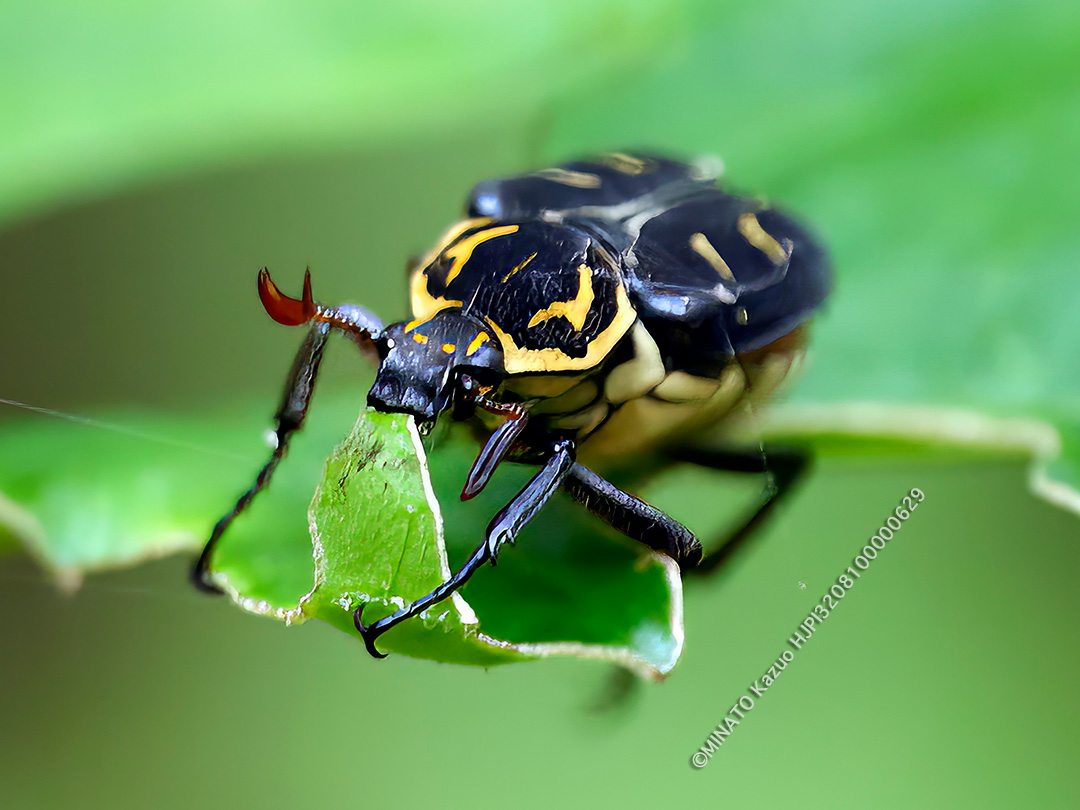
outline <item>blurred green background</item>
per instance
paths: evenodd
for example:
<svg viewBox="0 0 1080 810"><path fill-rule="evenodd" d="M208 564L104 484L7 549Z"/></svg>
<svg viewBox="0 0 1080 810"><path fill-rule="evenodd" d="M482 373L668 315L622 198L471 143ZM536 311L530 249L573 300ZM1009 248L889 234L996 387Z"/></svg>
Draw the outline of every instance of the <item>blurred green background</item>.
<svg viewBox="0 0 1080 810"><path fill-rule="evenodd" d="M471 182L587 151L638 145L723 156L734 187L770 195L813 221L835 252L838 288L795 396L805 401L864 399L958 405L1053 418L1080 412L1077 342L1076 144L1080 142L1080 9L1071 3L970 0L892 4L775 1L758 3L554 3L528 10L479 2L357 9L344 4L188 4L169 12L127 5L9 4L0 10L0 259L3 280L0 397L83 414L137 406L168 417L228 406L248 408L253 439L265 425L298 337L269 323L253 295L254 270L268 264L288 290L310 264L320 299L363 302L389 320L404 315L404 265L453 219ZM761 540L716 581L687 587L685 658L664 685L642 685L616 713L589 712L609 673L587 662L544 662L483 671L397 658L375 663L351 640L320 625L289 630L189 592L184 558L91 578L75 598L61 597L27 560L0 562L0 599L9 618L0 634L0 806L9 807L394 805L597 806L722 802L738 807L1077 807L1077 595L1077 518L1028 495L1023 461L827 457ZM690 768L689 756L779 654L800 620L912 486L928 499L702 772ZM657 502L702 531L721 520L700 505L754 491L707 474L684 473L658 490ZM364 391L352 352L333 351L326 386ZM27 416L5 407L0 427Z"/></svg>

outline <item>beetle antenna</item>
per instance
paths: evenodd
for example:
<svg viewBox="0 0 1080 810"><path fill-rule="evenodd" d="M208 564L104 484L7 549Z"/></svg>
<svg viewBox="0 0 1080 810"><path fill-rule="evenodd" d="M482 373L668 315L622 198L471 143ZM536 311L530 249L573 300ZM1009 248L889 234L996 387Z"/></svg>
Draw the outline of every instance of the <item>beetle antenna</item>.
<svg viewBox="0 0 1080 810"><path fill-rule="evenodd" d="M270 317L280 324L288 326L297 326L306 323L315 317L319 309L313 302L311 291L310 270L306 270L302 298L298 300L284 294L272 280L268 268L264 267L258 274L258 290L261 302Z"/></svg>
<svg viewBox="0 0 1080 810"><path fill-rule="evenodd" d="M519 403L498 403L478 396L476 402L477 406L490 413L507 416L506 421L493 431L474 462L467 477L460 496L463 501L471 499L480 493L489 481L498 465L516 439L520 436L528 421L528 411Z"/></svg>
<svg viewBox="0 0 1080 810"><path fill-rule="evenodd" d="M301 325L310 321L325 323L348 334L366 351L374 351L374 341L383 330L374 316L359 307L349 306L330 308L315 303L312 296L310 268L305 271L302 298L296 299L283 293L272 280L268 269L264 267L258 274L258 290L261 302L271 318L282 325L291 326Z"/></svg>

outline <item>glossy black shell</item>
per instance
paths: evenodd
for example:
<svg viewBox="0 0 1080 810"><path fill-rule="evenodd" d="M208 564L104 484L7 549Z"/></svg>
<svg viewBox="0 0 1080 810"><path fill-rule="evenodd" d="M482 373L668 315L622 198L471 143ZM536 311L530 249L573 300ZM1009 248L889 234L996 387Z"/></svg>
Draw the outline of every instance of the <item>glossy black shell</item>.
<svg viewBox="0 0 1080 810"><path fill-rule="evenodd" d="M421 318L447 307L459 307L490 325L508 352L507 372L565 372L599 365L639 317L657 343L668 367L703 375L714 375L734 354L754 351L790 333L808 320L828 295L831 274L823 250L802 226L756 199L726 194L709 173L696 166L654 156L617 153L516 177L482 182L473 189L468 202L469 221L460 225L417 269L413 282L414 312Z"/></svg>

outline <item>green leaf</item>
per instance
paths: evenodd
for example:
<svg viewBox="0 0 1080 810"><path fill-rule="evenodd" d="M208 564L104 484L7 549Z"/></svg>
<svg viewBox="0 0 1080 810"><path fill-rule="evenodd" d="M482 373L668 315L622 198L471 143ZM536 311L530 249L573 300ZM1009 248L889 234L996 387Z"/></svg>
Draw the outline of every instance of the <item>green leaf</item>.
<svg viewBox="0 0 1080 810"><path fill-rule="evenodd" d="M570 514L556 502L537 516L514 548L503 550L497 571L482 569L460 593L388 632L379 642L380 649L436 660L487 666L516 660L562 655L609 659L650 677L661 677L677 662L682 642L680 585L677 567L670 559L616 542L595 522ZM483 526L534 471L525 468L496 477L482 497L469 504L454 504L453 489L461 483L475 453L475 443L453 438L437 447L432 465L443 492L445 526L419 436L411 419L369 411L362 414L351 434L331 456L310 512L315 548L315 586L289 618L314 615L354 635L352 610L365 603L364 619L369 623L426 594L446 579L484 538Z"/></svg>
<svg viewBox="0 0 1080 810"><path fill-rule="evenodd" d="M181 550L198 549L217 513L223 513L252 477L268 452L260 443L258 427L247 409L204 417L117 412L107 421L79 418L69 421L33 416L9 422L0 434L0 521L64 586L76 587L86 572L128 565ZM230 549L248 548L252 570L267 562L286 571L306 567L308 572L293 573L292 583L302 593L310 584L310 546L303 515L318 479L322 461L348 423L334 420L345 404L331 400L315 404L319 417L299 439L270 496L239 523ZM257 592L257 579L247 584ZM272 582L282 579L276 570Z"/></svg>
<svg viewBox="0 0 1080 810"><path fill-rule="evenodd" d="M319 396L272 484L232 526L214 556L213 567L224 590L245 610L293 623L316 616L357 638L350 611L359 601L374 602L364 615L367 622L431 590L468 556L484 536L486 523L532 474L529 468L506 464L479 498L465 505L455 497L476 450L474 442L451 434L431 457L432 476L414 428L402 417L365 412L330 458L355 408L355 397ZM201 547L213 520L252 479L268 450L258 448L256 429L236 413L193 420L123 414L109 422L67 423L38 418L1 432L0 521L64 586L75 588L85 572L133 564L147 558ZM673 562L627 542L558 494L500 559L497 570L482 569L459 596L390 631L380 641L380 649L435 660L484 666L559 655L610 660L649 678L662 678L677 662L682 646L680 578Z"/></svg>

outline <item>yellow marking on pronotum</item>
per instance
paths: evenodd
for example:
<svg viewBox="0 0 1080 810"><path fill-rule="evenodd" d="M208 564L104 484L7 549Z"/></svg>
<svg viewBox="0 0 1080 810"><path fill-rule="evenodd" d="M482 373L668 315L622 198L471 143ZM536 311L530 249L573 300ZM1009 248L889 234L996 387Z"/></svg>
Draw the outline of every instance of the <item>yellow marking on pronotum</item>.
<svg viewBox="0 0 1080 810"><path fill-rule="evenodd" d="M690 237L689 244L692 250L701 255L724 280L736 283L736 280L729 266L704 234L697 232Z"/></svg>
<svg viewBox="0 0 1080 810"><path fill-rule="evenodd" d="M559 168L550 168L535 172L536 176L564 185L579 188L598 188L602 181L598 175Z"/></svg>
<svg viewBox="0 0 1080 810"><path fill-rule="evenodd" d="M478 245L489 240L518 231L519 225L509 225L482 230L462 239L443 251L443 255L451 259L452 263L447 273L445 284L449 285L454 280L471 257L474 250Z"/></svg>
<svg viewBox="0 0 1080 810"><path fill-rule="evenodd" d="M440 236L434 247L421 258L417 266L420 271L432 263L439 254L468 230L490 224L493 220L489 217L479 217L466 219L454 224Z"/></svg>
<svg viewBox="0 0 1080 810"><path fill-rule="evenodd" d="M623 153L611 153L603 156L601 159L604 164L615 170L625 174L634 175L641 174L651 170L651 161L639 158Z"/></svg>
<svg viewBox="0 0 1080 810"><path fill-rule="evenodd" d="M790 246L786 249L772 236L763 229L754 213L746 212L739 216L737 222L737 228L739 232L751 245L765 254L774 265L781 265L790 258Z"/></svg>
<svg viewBox="0 0 1080 810"><path fill-rule="evenodd" d="M462 301L432 296L427 289L427 278L423 268L414 271L411 282L411 301L413 313L418 321L423 322L430 319L438 312L448 308L464 306Z"/></svg>
<svg viewBox="0 0 1080 810"><path fill-rule="evenodd" d="M583 357L572 357L557 348L528 349L517 346L512 337L504 331L489 317L485 318L503 347L505 371L509 374L516 374L534 372L568 371L588 369L598 365L635 322L638 315L629 300L621 281L615 291L617 312L611 323L590 342Z"/></svg>
<svg viewBox="0 0 1080 810"><path fill-rule="evenodd" d="M428 343L428 337L420 333L414 333L411 338L417 343L422 345Z"/></svg>
<svg viewBox="0 0 1080 810"><path fill-rule="evenodd" d="M530 320L527 326L531 328L549 319L560 317L565 317L578 332L582 329L587 315L594 301L594 293L592 285L591 269L585 263L578 267L579 277L579 289L574 298L568 301L555 301L546 308L535 313Z"/></svg>
<svg viewBox="0 0 1080 810"><path fill-rule="evenodd" d="M443 352L447 354L453 354L456 350L456 345L452 343L443 343L440 348Z"/></svg>
<svg viewBox="0 0 1080 810"><path fill-rule="evenodd" d="M502 278L502 283L507 282L509 278L524 268L530 261L536 257L537 253L534 252L515 267Z"/></svg>
<svg viewBox="0 0 1080 810"><path fill-rule="evenodd" d="M480 332L470 342L467 347L466 356L470 357L478 351L484 343L490 339L487 333Z"/></svg>

